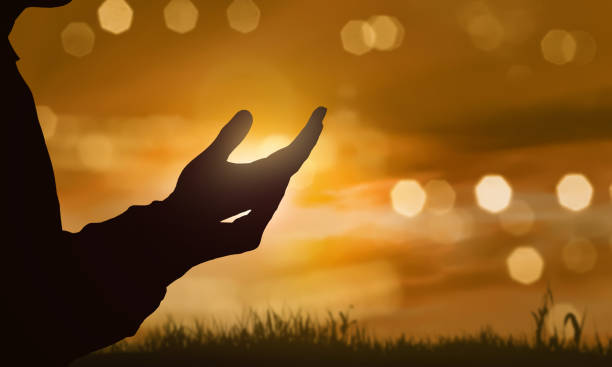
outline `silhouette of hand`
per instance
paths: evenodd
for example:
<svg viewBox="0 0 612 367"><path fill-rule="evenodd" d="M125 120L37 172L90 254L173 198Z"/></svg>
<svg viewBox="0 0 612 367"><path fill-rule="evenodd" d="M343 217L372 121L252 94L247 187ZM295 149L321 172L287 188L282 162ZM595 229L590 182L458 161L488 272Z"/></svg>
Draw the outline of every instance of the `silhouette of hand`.
<svg viewBox="0 0 612 367"><path fill-rule="evenodd" d="M214 258L243 252L255 249L259 244L264 230L278 206L292 175L297 172L315 145L322 130L322 121L326 112L325 108L319 107L312 114L309 121L294 141L288 146L275 152L266 158L244 164L231 163L227 161L228 157L247 135L252 123L252 115L247 111L239 111L224 128L210 146L186 166L180 175L175 190L165 201L173 213L183 236L188 236L180 243L187 244L187 252L195 265ZM223 223L219 221L251 209L249 215L240 218L232 223Z"/></svg>

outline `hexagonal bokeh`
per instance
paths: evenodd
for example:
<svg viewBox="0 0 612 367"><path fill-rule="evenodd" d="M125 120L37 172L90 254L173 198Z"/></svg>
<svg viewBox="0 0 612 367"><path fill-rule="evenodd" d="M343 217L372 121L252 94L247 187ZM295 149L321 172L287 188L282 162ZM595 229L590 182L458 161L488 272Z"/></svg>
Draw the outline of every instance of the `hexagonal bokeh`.
<svg viewBox="0 0 612 367"><path fill-rule="evenodd" d="M73 22L68 24L61 34L62 45L66 53L76 57L84 57L92 52L95 42L95 34L92 28L87 23L81 22Z"/></svg>
<svg viewBox="0 0 612 367"><path fill-rule="evenodd" d="M133 18L133 11L129 4L124 0L105 0L98 9L98 18L102 29L114 34L120 34L128 30L131 26Z"/></svg>
<svg viewBox="0 0 612 367"><path fill-rule="evenodd" d="M361 20L351 20L345 24L340 33L343 48L348 52L358 56L363 55L372 50L376 40L376 35L374 30L369 23Z"/></svg>
<svg viewBox="0 0 612 367"><path fill-rule="evenodd" d="M197 8L191 0L171 0L164 9L164 19L167 27L173 31L182 34L189 32L196 28L199 16L199 12Z"/></svg>
<svg viewBox="0 0 612 367"><path fill-rule="evenodd" d="M523 284L528 285L533 283L540 279L544 268L544 261L541 255L535 248L528 246L522 246L514 249L506 260L507 269L511 278L517 282Z"/></svg>
<svg viewBox="0 0 612 367"><path fill-rule="evenodd" d="M403 40L405 32L401 22L395 17L384 15L378 15L370 18L369 22L375 34L375 39L373 47L378 50L386 51L393 50L399 47Z"/></svg>
<svg viewBox="0 0 612 367"><path fill-rule="evenodd" d="M414 217L422 211L426 200L426 193L419 183L415 180L400 180L393 188L391 192L391 199L392 205L395 211L400 214L409 217Z"/></svg>
<svg viewBox="0 0 612 367"><path fill-rule="evenodd" d="M431 180L424 186L427 196L427 201L426 203L427 209L437 214L443 214L449 212L454 206L456 198L456 193L450 184L444 180Z"/></svg>
<svg viewBox="0 0 612 367"><path fill-rule="evenodd" d="M234 0L227 9L227 17L231 28L242 33L249 33L257 28L260 20L260 10L256 4L251 0Z"/></svg>
<svg viewBox="0 0 612 367"><path fill-rule="evenodd" d="M579 211L585 209L590 205L593 195L593 187L587 178L581 174L567 174L561 179L557 185L556 190L558 200L561 206L572 211Z"/></svg>
<svg viewBox="0 0 612 367"><path fill-rule="evenodd" d="M558 29L552 29L542 38L540 46L542 54L545 60L556 65L563 65L572 61L575 57L577 46L576 41L570 33L564 30Z"/></svg>
<svg viewBox="0 0 612 367"><path fill-rule="evenodd" d="M510 204L512 197L512 189L502 175L487 175L482 178L476 186L475 191L478 205L485 210L494 213L498 213L506 209Z"/></svg>

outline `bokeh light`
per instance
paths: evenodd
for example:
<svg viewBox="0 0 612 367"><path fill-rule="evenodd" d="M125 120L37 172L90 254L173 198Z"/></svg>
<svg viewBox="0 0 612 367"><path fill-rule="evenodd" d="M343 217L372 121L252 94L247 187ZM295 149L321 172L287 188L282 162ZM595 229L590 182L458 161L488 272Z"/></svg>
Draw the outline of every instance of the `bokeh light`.
<svg viewBox="0 0 612 367"><path fill-rule="evenodd" d="M576 41L570 33L564 30L556 29L552 29L541 39L541 51L544 59L551 63L558 65L563 65L572 61L575 57L577 46Z"/></svg>
<svg viewBox="0 0 612 367"><path fill-rule="evenodd" d="M58 117L52 109L48 106L41 105L37 105L36 108L38 117L43 134L46 140L52 138L55 134L57 127L58 121Z"/></svg>
<svg viewBox="0 0 612 367"><path fill-rule="evenodd" d="M594 245L588 239L582 238L574 238L565 245L562 251L562 258L565 265L568 269L576 273L585 273L593 269L597 261L597 251Z"/></svg>
<svg viewBox="0 0 612 367"><path fill-rule="evenodd" d="M528 246L522 246L514 249L507 259L506 263L509 274L512 279L519 283L526 285L532 284L540 279L542 275L544 267L544 261L541 255L535 248Z"/></svg>
<svg viewBox="0 0 612 367"><path fill-rule="evenodd" d="M471 237L473 226L473 219L471 215L465 211L456 209L445 213L436 215L431 215L427 217L427 235L429 239L435 242L443 244L454 244Z"/></svg>
<svg viewBox="0 0 612 367"><path fill-rule="evenodd" d="M426 200L426 194L420 184L415 180L400 180L393 188L391 191L391 199L392 205L395 211L400 214L409 217L414 217L422 211Z"/></svg>
<svg viewBox="0 0 612 367"><path fill-rule="evenodd" d="M113 158L113 144L105 134L93 133L85 136L80 139L77 144L77 153L83 165L87 168L96 171L100 171L107 170L111 166Z"/></svg>
<svg viewBox="0 0 612 367"><path fill-rule="evenodd" d="M533 226L535 221L535 214L531 207L527 202L520 200L514 200L509 206L508 208L499 214L499 218L500 224L503 230L515 236L521 236L529 233Z"/></svg>
<svg viewBox="0 0 612 367"><path fill-rule="evenodd" d="M401 44L403 40L405 32L401 22L395 17L384 15L378 15L371 17L368 21L374 32L375 36L373 47L378 50L387 51L397 49Z"/></svg>
<svg viewBox="0 0 612 367"><path fill-rule="evenodd" d="M467 30L475 47L485 51L492 51L500 47L504 39L504 27L497 17L490 13L486 13L475 16L468 21Z"/></svg>
<svg viewBox="0 0 612 367"><path fill-rule="evenodd" d="M512 189L502 175L485 175L475 187L475 191L478 205L485 210L494 213L498 213L506 209L510 204L512 197Z"/></svg>
<svg viewBox="0 0 612 367"><path fill-rule="evenodd" d="M234 0L227 9L227 17L230 27L235 30L242 33L248 33L253 31L258 27L260 19L260 8L251 0Z"/></svg>
<svg viewBox="0 0 612 367"><path fill-rule="evenodd" d="M427 200L426 201L426 208L436 214L443 214L449 212L453 207L455 203L456 197L455 191L447 181L441 180L431 180L425 185L424 189L426 193Z"/></svg>
<svg viewBox="0 0 612 367"><path fill-rule="evenodd" d="M566 174L559 182L556 187L556 192L559 203L563 207L573 211L579 211L588 207L592 201L593 193L593 187L587 178L581 174Z"/></svg>
<svg viewBox="0 0 612 367"><path fill-rule="evenodd" d="M597 44L595 40L591 35L591 34L585 31L572 31L571 34L574 39L576 43L576 48L575 55L573 61L577 64L581 65L585 65L591 63L596 56L597 52Z"/></svg>
<svg viewBox="0 0 612 367"><path fill-rule="evenodd" d="M351 20L345 24L340 33L342 43L343 47L346 51L355 55L363 55L370 51L374 46L376 38L375 31L369 23L361 20Z"/></svg>
<svg viewBox="0 0 612 367"><path fill-rule="evenodd" d="M198 10L191 0L173 0L168 3L164 9L164 18L166 26L171 30L177 33L183 34L192 31L197 25L199 14Z"/></svg>
<svg viewBox="0 0 612 367"><path fill-rule="evenodd" d="M133 18L133 11L129 4L124 0L105 0L98 9L98 17L101 28L113 34L120 34L128 30L131 26Z"/></svg>
<svg viewBox="0 0 612 367"><path fill-rule="evenodd" d="M571 322L565 323L566 316L570 313L574 314L574 315L580 324L583 315L572 305L568 303L559 303L552 305L546 318L546 326L547 330L550 335L557 335L560 339L564 340L573 339L575 332Z"/></svg>
<svg viewBox="0 0 612 367"><path fill-rule="evenodd" d="M61 34L62 45L66 53L76 57L84 57L92 52L95 42L95 34L92 28L87 23L81 22L72 22L65 27Z"/></svg>

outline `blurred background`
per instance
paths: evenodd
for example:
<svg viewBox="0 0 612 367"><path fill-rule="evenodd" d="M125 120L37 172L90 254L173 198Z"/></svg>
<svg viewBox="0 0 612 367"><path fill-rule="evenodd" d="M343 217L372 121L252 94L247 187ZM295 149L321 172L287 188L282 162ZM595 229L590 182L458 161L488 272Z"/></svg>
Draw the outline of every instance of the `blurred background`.
<svg viewBox="0 0 612 367"><path fill-rule="evenodd" d="M133 206L165 198L173 189L181 169L211 142L221 127L240 109L249 109L255 117L251 134L229 159L241 163L263 157L291 141L317 105L329 107L323 134L310 159L292 180L284 202L269 226L258 251L201 264L171 286L160 308L145 323L143 331L173 315L175 319L208 318L232 321L248 307L299 310L323 316L327 310L347 310L382 335L422 336L471 332L489 324L502 333L528 333L532 331L530 311L536 308L549 284L557 301L548 328L563 328L560 319L568 311L587 315L585 334L612 335L612 72L612 33L609 26L610 1L509 0L489 1L440 0L322 1L74 0L69 6L55 9L29 9L18 19L10 39L20 57L19 68L33 91L54 167L65 229L78 232L86 223L106 220Z"/></svg>

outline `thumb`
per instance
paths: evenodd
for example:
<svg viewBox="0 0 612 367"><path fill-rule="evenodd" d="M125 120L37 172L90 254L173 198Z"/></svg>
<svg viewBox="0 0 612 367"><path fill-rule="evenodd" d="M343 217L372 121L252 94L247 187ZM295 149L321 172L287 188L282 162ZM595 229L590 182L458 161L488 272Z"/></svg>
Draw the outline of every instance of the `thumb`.
<svg viewBox="0 0 612 367"><path fill-rule="evenodd" d="M252 124L252 116L250 112L246 110L241 110L224 126L218 136L213 142L201 155L214 156L220 159L226 160L232 152L244 139L248 133Z"/></svg>

